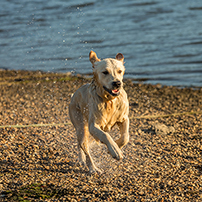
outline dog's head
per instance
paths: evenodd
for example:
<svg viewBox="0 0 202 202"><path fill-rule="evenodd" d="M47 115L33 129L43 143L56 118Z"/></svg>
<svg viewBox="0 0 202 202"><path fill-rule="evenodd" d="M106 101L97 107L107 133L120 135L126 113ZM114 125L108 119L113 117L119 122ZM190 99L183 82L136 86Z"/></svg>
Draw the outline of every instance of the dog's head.
<svg viewBox="0 0 202 202"><path fill-rule="evenodd" d="M89 58L92 64L93 68L94 78L101 89L102 88L103 88L103 92L110 95L110 96L114 97L118 96L123 85L122 81L125 70L124 63L124 56L120 53L117 54L115 58L116 59L109 58L101 60L99 59L98 58L95 52L91 51L89 55Z"/></svg>

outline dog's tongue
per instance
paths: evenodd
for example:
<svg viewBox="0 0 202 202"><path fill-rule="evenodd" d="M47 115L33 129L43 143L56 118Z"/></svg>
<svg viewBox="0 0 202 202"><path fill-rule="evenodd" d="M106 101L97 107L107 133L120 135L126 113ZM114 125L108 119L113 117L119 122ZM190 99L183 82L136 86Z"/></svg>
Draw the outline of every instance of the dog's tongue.
<svg viewBox="0 0 202 202"><path fill-rule="evenodd" d="M117 89L113 90L112 89L112 93L118 93L120 91Z"/></svg>

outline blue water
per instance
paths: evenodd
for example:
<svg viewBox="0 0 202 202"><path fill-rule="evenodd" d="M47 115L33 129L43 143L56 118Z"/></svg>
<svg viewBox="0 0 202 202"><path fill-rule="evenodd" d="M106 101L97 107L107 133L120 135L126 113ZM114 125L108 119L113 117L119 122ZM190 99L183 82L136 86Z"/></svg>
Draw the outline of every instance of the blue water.
<svg viewBox="0 0 202 202"><path fill-rule="evenodd" d="M145 83L160 83L164 85L202 86L202 0L196 0L107 0L75 0L73 1L67 0L0 0L0 69L9 69L38 70L58 72L69 72L87 74L92 71L88 56L90 50L94 50L100 58L113 57L119 52L123 53L125 59L126 73L125 78L145 79Z"/></svg>

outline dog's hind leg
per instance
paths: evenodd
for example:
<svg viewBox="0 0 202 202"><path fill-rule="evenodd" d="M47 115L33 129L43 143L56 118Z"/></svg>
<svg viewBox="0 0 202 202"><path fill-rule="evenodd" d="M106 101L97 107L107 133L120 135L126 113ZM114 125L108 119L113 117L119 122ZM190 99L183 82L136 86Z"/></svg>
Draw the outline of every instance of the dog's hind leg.
<svg viewBox="0 0 202 202"><path fill-rule="evenodd" d="M70 117L73 124L76 130L77 137L78 143L79 155L79 159L80 163L84 164L86 163L91 173L96 172L101 172L94 164L94 163L90 154L89 147L89 133L87 125L84 119L83 120L83 115L78 108L72 108L68 111L70 111Z"/></svg>
<svg viewBox="0 0 202 202"><path fill-rule="evenodd" d="M84 152L80 145L84 135L83 124L82 125L83 121L83 117L80 111L75 105L71 103L69 107L69 112L70 118L76 130L78 144L79 158L79 163L82 163L80 164L85 165L86 161L85 153Z"/></svg>
<svg viewBox="0 0 202 202"><path fill-rule="evenodd" d="M80 124L80 128L77 131L78 146L80 151L80 157L83 162L83 158L87 159L86 160L86 163L89 169L90 173L97 172L101 172L95 165L90 154L89 145L89 136L88 127L86 125Z"/></svg>
<svg viewBox="0 0 202 202"><path fill-rule="evenodd" d="M78 139L78 148L79 154L78 153L79 157L79 163L84 166L86 163L86 156L82 148L81 147L81 143ZM76 137L78 138L78 136Z"/></svg>

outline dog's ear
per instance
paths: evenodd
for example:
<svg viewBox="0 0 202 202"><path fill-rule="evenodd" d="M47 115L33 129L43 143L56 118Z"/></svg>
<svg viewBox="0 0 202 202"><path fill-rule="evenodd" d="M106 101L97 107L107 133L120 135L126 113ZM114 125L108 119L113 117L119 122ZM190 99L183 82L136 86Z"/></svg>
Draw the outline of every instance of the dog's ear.
<svg viewBox="0 0 202 202"><path fill-rule="evenodd" d="M100 58L99 60L95 52L93 51L92 50L89 54L89 59L93 66L94 68L94 63L100 61Z"/></svg>
<svg viewBox="0 0 202 202"><path fill-rule="evenodd" d="M124 62L124 57L122 53L117 53L116 58L118 60L122 62Z"/></svg>

